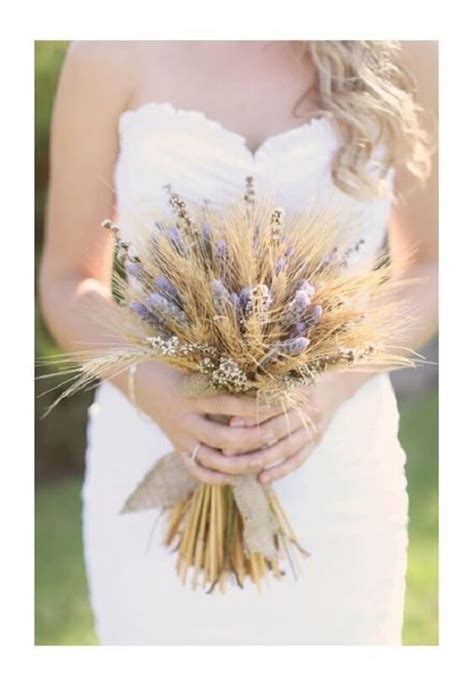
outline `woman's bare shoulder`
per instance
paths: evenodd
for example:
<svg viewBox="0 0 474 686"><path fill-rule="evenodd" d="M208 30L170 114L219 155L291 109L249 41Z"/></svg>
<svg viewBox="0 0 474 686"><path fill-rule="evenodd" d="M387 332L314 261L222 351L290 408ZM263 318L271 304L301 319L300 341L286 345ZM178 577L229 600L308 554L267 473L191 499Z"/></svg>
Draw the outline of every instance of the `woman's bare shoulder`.
<svg viewBox="0 0 474 686"><path fill-rule="evenodd" d="M183 41L71 41L68 50L68 59L77 63L104 69L125 71L125 75L135 73L136 68L142 64L144 60L153 62L154 68L160 66L159 58L177 57L183 50Z"/></svg>
<svg viewBox="0 0 474 686"><path fill-rule="evenodd" d="M64 66L68 79L79 81L85 79L94 87L111 101L120 101L125 109L134 98L136 90L140 88L144 79L161 80L169 71L169 63L177 64L183 51L179 41L73 41L69 46Z"/></svg>
<svg viewBox="0 0 474 686"><path fill-rule="evenodd" d="M74 41L69 44L63 66L59 88L59 95L64 94L68 100L74 101L78 98L91 103L97 101L101 106L111 110L118 110L125 107L134 90L136 69L134 65L135 59L135 52L132 44L125 41Z"/></svg>
<svg viewBox="0 0 474 686"><path fill-rule="evenodd" d="M123 41L74 41L69 44L65 62L78 70L90 70L88 75L92 78L108 76L121 77L120 81L127 79L133 71L133 61L136 50L131 42Z"/></svg>

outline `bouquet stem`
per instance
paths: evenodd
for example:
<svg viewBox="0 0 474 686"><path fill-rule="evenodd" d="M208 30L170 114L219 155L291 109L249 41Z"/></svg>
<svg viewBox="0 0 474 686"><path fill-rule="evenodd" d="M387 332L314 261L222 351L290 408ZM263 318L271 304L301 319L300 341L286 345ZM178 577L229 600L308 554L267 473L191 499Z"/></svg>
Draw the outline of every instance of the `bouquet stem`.
<svg viewBox="0 0 474 686"><path fill-rule="evenodd" d="M242 588L247 576L255 584L259 592L262 590L262 580L270 574L280 580L284 572L280 567L282 549L286 552L291 567L294 571L294 562L291 557L289 543L304 554L309 555L299 545L282 507L274 493L269 496L269 502L278 524L278 532L274 535L275 543L275 554L268 558L258 551L250 550L245 541L244 528L244 521L234 496L233 486L229 485L225 486L202 484L186 499L171 508L164 543L170 547L178 537L177 553L178 557L176 566L182 585L186 584L188 571L193 568L193 576L191 586L194 590L201 586L209 585L208 592L212 592L218 584L221 593L225 591L226 582L231 578Z"/></svg>

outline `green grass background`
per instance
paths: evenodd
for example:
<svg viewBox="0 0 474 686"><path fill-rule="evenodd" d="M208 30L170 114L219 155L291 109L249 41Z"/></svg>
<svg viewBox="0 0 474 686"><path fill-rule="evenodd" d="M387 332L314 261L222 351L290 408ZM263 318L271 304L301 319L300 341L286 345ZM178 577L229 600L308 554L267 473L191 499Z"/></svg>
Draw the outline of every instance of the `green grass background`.
<svg viewBox="0 0 474 686"><path fill-rule="evenodd" d="M82 550L81 527L80 477L71 477L38 486L36 503L36 645L96 645L91 611L88 602ZM407 467L410 501L410 538L404 635L404 643L415 645L436 645L438 641L438 547L437 448L437 393L430 391L415 399L401 403L400 439L408 454Z"/></svg>

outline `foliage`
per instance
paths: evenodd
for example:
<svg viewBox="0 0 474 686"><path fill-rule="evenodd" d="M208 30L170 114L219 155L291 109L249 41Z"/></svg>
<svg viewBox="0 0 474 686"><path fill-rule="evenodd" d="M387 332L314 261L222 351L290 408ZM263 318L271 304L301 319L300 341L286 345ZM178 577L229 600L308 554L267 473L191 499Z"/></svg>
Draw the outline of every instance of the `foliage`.
<svg viewBox="0 0 474 686"><path fill-rule="evenodd" d="M400 416L400 439L407 454L407 475L410 500L410 520L409 531L410 537L404 641L407 644L420 645L437 645L438 641L438 463L438 394L434 391L430 391L416 400L407 401L401 405Z"/></svg>

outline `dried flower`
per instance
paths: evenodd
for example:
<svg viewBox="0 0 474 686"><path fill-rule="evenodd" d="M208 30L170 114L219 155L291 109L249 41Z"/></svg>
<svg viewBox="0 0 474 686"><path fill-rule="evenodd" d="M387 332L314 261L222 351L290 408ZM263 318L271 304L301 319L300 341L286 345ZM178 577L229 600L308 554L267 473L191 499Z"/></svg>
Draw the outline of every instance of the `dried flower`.
<svg viewBox="0 0 474 686"><path fill-rule="evenodd" d="M300 336L296 338L291 338L285 341L282 341L279 345L279 353L288 355L293 356L298 355L305 351L310 343L310 339L303 336Z"/></svg>
<svg viewBox="0 0 474 686"><path fill-rule="evenodd" d="M277 243L281 240L282 236L282 226L285 215L285 210L281 208L276 208L272 213L270 220L271 234L271 239L273 243Z"/></svg>
<svg viewBox="0 0 474 686"><path fill-rule="evenodd" d="M177 289L167 277L163 275L159 275L153 282L156 289L169 296L175 300L179 301L179 298Z"/></svg>
<svg viewBox="0 0 474 686"><path fill-rule="evenodd" d="M232 305L236 308L240 308L240 298L238 293L233 292L229 294L229 299Z"/></svg>
<svg viewBox="0 0 474 686"><path fill-rule="evenodd" d="M189 323L186 316L182 309L162 295L158 293L152 293L145 298L144 303L147 308L155 315L162 319L166 320L171 318L182 325Z"/></svg>
<svg viewBox="0 0 474 686"><path fill-rule="evenodd" d="M241 368L234 361L229 358L223 357L220 361L218 367L212 371L211 378L213 385L217 388L226 391L230 391L234 393L244 393L249 387L248 378Z"/></svg>
<svg viewBox="0 0 474 686"><path fill-rule="evenodd" d="M143 267L140 261L136 260L128 260L125 264L125 269L128 276L132 277L137 280L142 280L145 276L145 272Z"/></svg>
<svg viewBox="0 0 474 686"><path fill-rule="evenodd" d="M226 305L229 301L230 296L229 292L222 282L222 281L215 279L212 282L212 294L213 302L216 312L221 315L225 313Z"/></svg>
<svg viewBox="0 0 474 686"><path fill-rule="evenodd" d="M211 226L208 222L204 222L202 226L202 234L204 241L209 243L211 241L212 235L212 231Z"/></svg>
<svg viewBox="0 0 474 686"><path fill-rule="evenodd" d="M314 326L320 322L322 316L323 310L321 305L314 305L311 309L306 319L306 324L307 322L308 327Z"/></svg>
<svg viewBox="0 0 474 686"><path fill-rule="evenodd" d="M315 290L314 286L310 284L307 280L303 280L299 285L298 290L302 290L306 292L310 298L312 298L315 292Z"/></svg>
<svg viewBox="0 0 474 686"><path fill-rule="evenodd" d="M244 312L247 310L247 307L251 299L251 288L246 286L241 289L239 294L240 306Z"/></svg>
<svg viewBox="0 0 474 686"><path fill-rule="evenodd" d="M329 239L343 233L339 215L324 211L320 218L292 217L287 221L282 208L268 210L268 202L256 203L252 177L247 178L245 199L223 213L207 206L196 226L184 201L169 188L176 225L158 221L136 255L109 219L102 226L114 232L118 257L123 259L126 275L119 269L113 293L151 328L147 332L129 317L111 322L125 346L85 357L81 372L62 398L99 378L110 378L133 363L156 358L198 375L197 392L207 393L210 387L221 392L283 398L296 405L301 399L292 389L312 382L326 370L357 364L361 360L393 367L407 365L407 359L388 350L386 341L393 340L404 325L403 308L394 301L393 281L387 264L377 261L377 268L363 273L343 270L349 256L358 251L363 239L341 255ZM178 518L176 531L181 538L179 567L183 576L189 566L188 552L194 548L199 512L204 512L203 527L206 550L213 550L215 540L226 541L226 518L211 529L202 500L195 499L185 513L191 512L190 523ZM271 560L271 556L252 559L244 544L239 525L240 559L224 556L224 569L216 556L211 564L213 584L225 577L230 565L236 566L235 575L244 579L251 568L254 581L262 577L254 574ZM280 529L275 546L286 549L285 525ZM235 502L226 512L237 522ZM218 535L209 548L209 533L212 529ZM199 560L196 564L197 576L204 570ZM213 500L211 513L220 509Z"/></svg>
<svg viewBox="0 0 474 686"><path fill-rule="evenodd" d="M289 304L281 319L282 324L286 326L294 324L302 320L306 310L311 301L311 297L306 288L299 288L296 292L294 297Z"/></svg>
<svg viewBox="0 0 474 686"><path fill-rule="evenodd" d="M181 232L178 227L172 227L165 229L164 234L178 253L183 256L186 254L186 248L184 240Z"/></svg>
<svg viewBox="0 0 474 686"><path fill-rule="evenodd" d="M227 242L223 239L218 239L215 244L215 249L216 257L219 259L223 259L227 256L228 252L228 247Z"/></svg>
<svg viewBox="0 0 474 686"><path fill-rule="evenodd" d="M290 336L293 337L302 336L306 334L307 332L307 326L305 323L301 322L296 322L292 327L290 331Z"/></svg>
<svg viewBox="0 0 474 686"><path fill-rule="evenodd" d="M163 321L158 317L150 312L143 303L136 301L132 301L130 304L130 308L132 312L139 316L144 322L158 329L162 327Z"/></svg>
<svg viewBox="0 0 474 686"><path fill-rule="evenodd" d="M251 205L254 203L255 199L255 193L253 183L254 181L252 176L247 176L246 179L246 189L244 197L244 201L248 204Z"/></svg>

